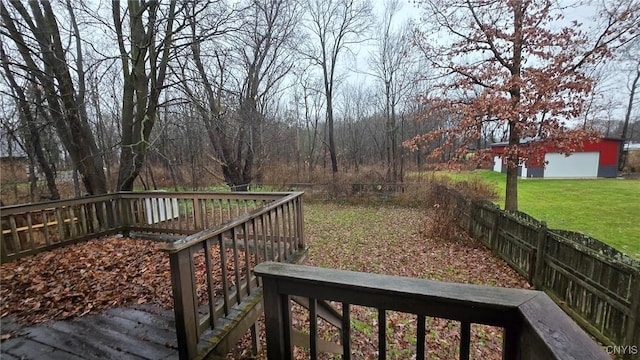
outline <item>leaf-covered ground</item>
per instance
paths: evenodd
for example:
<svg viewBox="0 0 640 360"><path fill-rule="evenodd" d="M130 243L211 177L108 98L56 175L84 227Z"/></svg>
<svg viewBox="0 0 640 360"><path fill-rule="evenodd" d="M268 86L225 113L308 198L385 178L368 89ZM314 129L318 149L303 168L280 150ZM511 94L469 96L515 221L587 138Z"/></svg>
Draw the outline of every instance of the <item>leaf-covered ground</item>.
<svg viewBox="0 0 640 360"><path fill-rule="evenodd" d="M315 203L305 205L305 222L306 240L310 247L308 265L444 281L517 288L529 288L527 282L505 263L493 257L489 251L476 241L463 237L456 241L443 241L430 238L424 234L425 225L425 211L421 209L390 207L373 207ZM376 359L378 349L377 310L353 305L351 309L352 321L352 348L355 359ZM414 359L416 343L415 317L395 312L387 312L387 359ZM458 359L459 323L430 317L427 321L427 359ZM486 326L472 325L472 359L501 359L502 333L500 329ZM295 308L293 323L304 329L306 325L307 313ZM240 358L248 353L248 346L244 345L236 350L229 358ZM303 349L296 349L297 358L309 358ZM323 335L328 339L336 337L335 331L326 330ZM263 349L257 358L267 359Z"/></svg>
<svg viewBox="0 0 640 360"><path fill-rule="evenodd" d="M32 324L54 319L64 319L107 308L146 303L167 307L172 305L168 258L161 250L161 243L123 238L107 238L63 248L8 264L3 264L0 269L0 307L2 316L11 315L24 324ZM453 242L431 239L423 234L426 219L424 210L392 207L371 207L330 204L305 204L305 223L306 239L310 249L308 265L437 280L510 287L527 288L527 283L502 261L496 259L481 245L468 239ZM377 358L377 312L373 309L353 306L351 310L352 318L352 348L356 359ZM416 342L414 317L403 314L387 312L388 358L404 359L413 357ZM459 332L458 323L439 319L427 319L427 347L430 357L436 359L457 358ZM500 359L501 330L494 328L474 325L472 329L472 358ZM250 348L247 335L228 358L235 359L248 357ZM303 330L307 325L305 311L295 307L293 323ZM335 338L335 331L325 328L322 334L326 339ZM262 349L257 358L266 360L262 331ZM296 356L305 358L305 349L296 349Z"/></svg>

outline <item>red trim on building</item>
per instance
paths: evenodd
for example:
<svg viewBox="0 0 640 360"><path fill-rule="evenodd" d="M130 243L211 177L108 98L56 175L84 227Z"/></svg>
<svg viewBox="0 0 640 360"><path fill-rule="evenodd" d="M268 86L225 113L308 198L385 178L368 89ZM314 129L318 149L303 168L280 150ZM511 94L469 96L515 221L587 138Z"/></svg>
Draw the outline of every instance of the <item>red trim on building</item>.
<svg viewBox="0 0 640 360"><path fill-rule="evenodd" d="M618 152L622 142L623 141L619 139L603 138L598 141L585 141L580 149L574 152L599 152L599 167L605 166L612 167L617 167L618 159ZM551 144L537 156L530 156L525 165L529 168L543 167L546 153L553 153L555 149ZM501 156L504 152L507 145L502 143L491 146L491 152L496 155ZM506 165L506 161L503 157L502 161L503 165Z"/></svg>

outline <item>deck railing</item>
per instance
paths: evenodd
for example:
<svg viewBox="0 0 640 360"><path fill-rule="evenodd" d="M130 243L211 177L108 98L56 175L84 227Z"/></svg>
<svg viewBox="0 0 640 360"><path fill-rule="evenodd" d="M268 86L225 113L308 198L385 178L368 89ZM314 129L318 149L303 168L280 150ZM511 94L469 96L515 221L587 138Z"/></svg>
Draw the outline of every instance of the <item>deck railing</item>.
<svg viewBox="0 0 640 360"><path fill-rule="evenodd" d="M386 324L385 317L386 311L397 311L417 315L416 359L425 359L426 316L436 317L460 321L460 359L470 359L471 324L485 324L504 328L503 349L503 359L610 359L603 349L599 346L583 331L543 292L538 291L449 283L410 278L320 268L297 265L268 262L257 265L254 272L262 278L263 285L268 359L293 359L291 305L291 296L308 297L309 309L309 346L311 359L317 359L319 346L317 313L315 305L321 299L342 303L343 318L341 342L343 359L351 359L350 305L356 305L377 308L379 313L378 319L379 359L384 359L386 355Z"/></svg>
<svg viewBox="0 0 640 360"><path fill-rule="evenodd" d="M118 233L122 231L126 222L120 211L119 195L115 194L91 196L75 199L3 207L0 211L1 220L2 236L0 243L0 259L2 263L10 261L26 256L53 249L57 247L106 235Z"/></svg>
<svg viewBox="0 0 640 360"><path fill-rule="evenodd" d="M3 207L1 211L2 226L1 251L2 263L58 247L111 234L121 233L138 236L142 238L160 234L167 243L165 250L169 256L176 328L180 359L204 358L212 353L226 353L249 328L253 330L254 347L257 347L256 321L262 313L262 289L252 270L257 264L265 261L302 262L306 254L303 229L302 193L215 193L125 192L105 195L27 205Z"/></svg>
<svg viewBox="0 0 640 360"><path fill-rule="evenodd" d="M302 200L301 193L292 193L280 199L240 216L221 226L210 228L168 245L166 249L170 257L173 294L180 359L202 358L214 348L211 341L222 333L226 333L226 341L233 344L251 327L254 347L257 347L256 321L262 312L262 290L253 273L254 266L265 261L300 262L306 254L303 232Z"/></svg>
<svg viewBox="0 0 640 360"><path fill-rule="evenodd" d="M1 223L2 237L0 243L0 258L3 263L57 247L110 234L135 232L186 235L219 225L248 212L282 198L289 193L262 193L174 192L153 191L149 192L124 192L66 200L2 207L1 212Z"/></svg>

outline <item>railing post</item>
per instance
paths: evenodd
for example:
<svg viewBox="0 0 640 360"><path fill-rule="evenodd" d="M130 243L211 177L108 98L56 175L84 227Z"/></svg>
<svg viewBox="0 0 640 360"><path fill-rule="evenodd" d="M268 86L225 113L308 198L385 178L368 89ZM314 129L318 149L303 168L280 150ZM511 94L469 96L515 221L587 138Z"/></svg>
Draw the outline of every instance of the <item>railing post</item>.
<svg viewBox="0 0 640 360"><path fill-rule="evenodd" d="M278 280L268 277L262 277L263 287L263 300L265 309L269 309L265 313L265 326L267 350L267 355L268 359L292 359L293 355L290 332L291 326L289 299L289 295L282 295L278 293Z"/></svg>
<svg viewBox="0 0 640 360"><path fill-rule="evenodd" d="M520 356L520 341L521 331L519 327L515 326L508 326L504 328L503 343L503 360L517 360Z"/></svg>
<svg viewBox="0 0 640 360"><path fill-rule="evenodd" d="M463 212L463 217L466 213L468 221L467 228L467 232L471 237L475 238L475 235L473 231L474 227L474 221L477 217L478 207L476 202L471 200L465 200L466 205L466 209Z"/></svg>
<svg viewBox="0 0 640 360"><path fill-rule="evenodd" d="M195 287L194 270L192 262L191 250L189 248L184 250L170 253L170 261L172 288L174 303L175 322L177 337L179 356L180 360L191 359L196 355L198 338L197 329L198 325L197 306L197 299L194 292Z"/></svg>
<svg viewBox="0 0 640 360"><path fill-rule="evenodd" d="M131 204L130 206L131 199L123 197L120 193L117 198L119 204L121 225L124 227L123 231L123 235L127 237L130 235L130 229L133 224L133 215L131 209Z"/></svg>
<svg viewBox="0 0 640 360"><path fill-rule="evenodd" d="M546 255L546 242L548 231L546 223L542 222L538 230L537 241L537 247L535 251L536 252L535 263L530 263L530 266L534 267L533 271L530 273L533 274L533 278L531 282L537 290L543 290L544 282L544 259Z"/></svg>

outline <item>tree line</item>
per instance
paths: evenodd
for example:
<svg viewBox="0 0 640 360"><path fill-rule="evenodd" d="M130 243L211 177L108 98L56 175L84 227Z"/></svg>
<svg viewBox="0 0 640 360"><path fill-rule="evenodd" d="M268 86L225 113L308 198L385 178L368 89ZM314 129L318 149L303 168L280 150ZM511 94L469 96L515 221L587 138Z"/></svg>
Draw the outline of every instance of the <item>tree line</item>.
<svg viewBox="0 0 640 360"><path fill-rule="evenodd" d="M235 190L245 190L250 182L259 180L266 168L280 162L295 167L300 180L321 166L334 174L372 164L383 164L385 181L401 182L404 165L423 166L427 161L446 162L470 159L462 154L471 150L481 155L491 142L507 140L511 143L510 162L518 163L517 141L524 136L539 136L567 145L598 130L629 138L637 135L637 110L631 90L625 118L605 118L607 98L597 97L597 73L603 63L626 59L625 66L637 60L638 4L621 0L594 7L601 22L583 32L577 23L557 29L552 23L568 11L554 1L528 0L487 2L466 0L452 6L449 2L432 0L410 5L393 0L376 7L364 0L155 1L145 0L102 2L59 0L57 1L0 1L0 53L2 69L2 138L23 147L32 167L45 178L50 198L58 198L56 171L70 167L88 195L131 190L148 163L165 167L177 183L183 181L179 168L189 168L194 184L202 176L217 177ZM420 10L421 17L406 18L406 6ZM564 124L582 118L582 126Z"/></svg>

